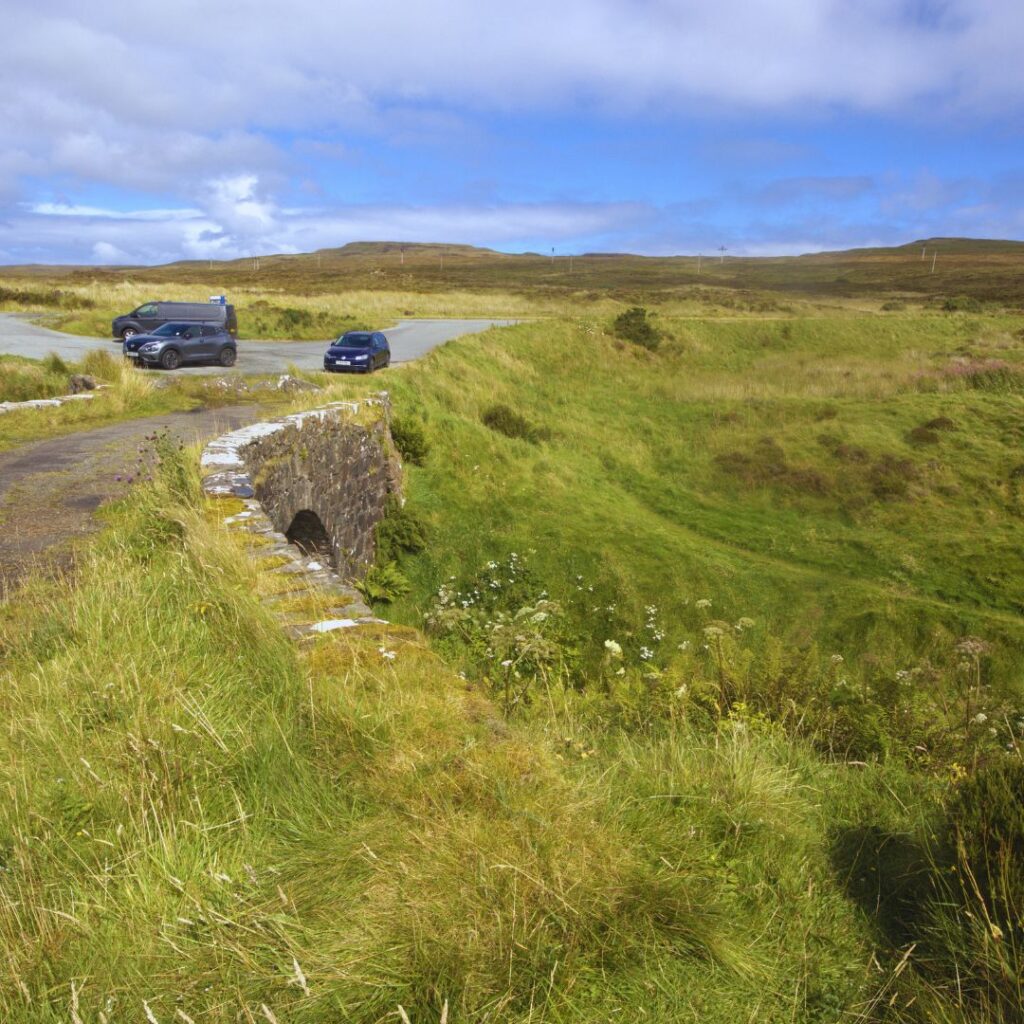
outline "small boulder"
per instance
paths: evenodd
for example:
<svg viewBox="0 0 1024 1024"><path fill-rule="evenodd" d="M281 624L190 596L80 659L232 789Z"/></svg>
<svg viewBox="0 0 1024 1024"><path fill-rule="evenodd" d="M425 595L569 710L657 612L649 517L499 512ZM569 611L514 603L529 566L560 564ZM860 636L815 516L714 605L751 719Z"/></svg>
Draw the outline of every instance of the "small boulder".
<svg viewBox="0 0 1024 1024"><path fill-rule="evenodd" d="M277 385L278 390L289 392L308 391L318 391L323 390L318 385L300 378L295 377L289 374L284 374L279 379Z"/></svg>
<svg viewBox="0 0 1024 1024"><path fill-rule="evenodd" d="M69 379L68 386L70 394L78 394L87 391L95 390L97 386L97 382L95 378L89 375L81 374L72 374Z"/></svg>

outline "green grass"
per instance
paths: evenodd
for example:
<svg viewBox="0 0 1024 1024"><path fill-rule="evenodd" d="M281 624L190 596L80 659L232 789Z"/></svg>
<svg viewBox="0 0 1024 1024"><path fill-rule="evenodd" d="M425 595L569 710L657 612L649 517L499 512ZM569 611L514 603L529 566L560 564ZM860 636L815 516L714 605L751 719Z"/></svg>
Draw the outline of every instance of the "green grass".
<svg viewBox="0 0 1024 1024"><path fill-rule="evenodd" d="M609 734L571 702L555 699L543 720L504 722L477 686L467 686L409 631L369 632L294 647L258 597L255 571L237 544L198 509L194 471L171 454L155 487L135 489L69 582L35 582L2 610L4 670L0 781L8 798L0 805L0 932L7 953L0 971L0 1011L10 1021L141 1018L231 1021L249 1016L298 1022L380 1021L403 1006L415 1021L438 1020L447 1001L450 1021L580 1021L631 1013L635 1019L727 1021L756 1005L761 1021L831 1020L834 1008L860 1005L873 994L870 929L832 875L826 831L827 809L849 774L768 733L685 725L645 737Z"/></svg>
<svg viewBox="0 0 1024 1024"><path fill-rule="evenodd" d="M1024 243L951 238L928 240L899 247L769 258L640 257L627 254L577 254L554 259L538 254L506 254L469 246L362 242L309 254L272 255L229 261L185 261L163 266L120 269L43 267L6 268L0 287L0 306L11 308L60 308L79 331L108 333L110 317L155 297L201 300L211 293L228 291L237 304L243 337L324 337L320 316L328 313L332 323L369 319L378 328L396 316L521 316L529 313L561 315L587 307L606 316L639 305L705 316L783 315L808 301L881 312L891 304L941 309L948 300L973 299L985 306L1019 308L1024 298Z"/></svg>
<svg viewBox="0 0 1024 1024"><path fill-rule="evenodd" d="M197 495L194 463L170 452L155 486L134 489L69 581L35 581L0 611L4 732L0 737L0 928L0 1015L15 1022L135 1018L315 1022L438 1019L529 1023L604 1020L1011 1024L1020 1006L1019 803L1015 796L1024 726L1021 516L1024 344L1015 315L915 312L698 319L660 309L656 352L613 338L614 303L605 313L537 322L452 342L414 364L296 400L307 405L386 386L403 424L408 502L384 533L412 589L384 611L402 625L290 644L262 598L271 586ZM282 610L306 617L322 598L295 592Z"/></svg>
<svg viewBox="0 0 1024 1024"><path fill-rule="evenodd" d="M53 408L27 408L0 415L0 452L22 444L110 425L125 420L237 403L264 404L270 410L289 403L289 396L271 387L242 390L217 388L213 378L164 378L141 370L106 352L90 352L80 363L66 363L52 353L40 360L0 355L0 401L14 401L61 396L68 393L68 378L73 372L91 375L102 387L93 391L91 400L75 401Z"/></svg>
<svg viewBox="0 0 1024 1024"><path fill-rule="evenodd" d="M41 361L8 355L0 355L0 402L18 402L36 399L44 399L67 394L69 390L69 377L75 370L53 353Z"/></svg>
<svg viewBox="0 0 1024 1024"><path fill-rule="evenodd" d="M646 605L656 604L668 635L664 647L690 639L706 620L694 616L694 601L710 599L713 619L754 618L763 632L861 661L869 654L890 675L930 659L940 671L952 670L954 641L975 632L994 643L988 683L1018 698L1024 603L1017 472L1022 420L1018 369L991 390L965 385L955 370L965 345L977 364L995 352L1014 369L1024 356L1015 321L995 318L975 323L908 317L896 320L793 321L782 326L685 323L655 355L611 339L593 322L525 326L451 344L393 379L397 408L419 413L436 448L425 469L412 469L414 503L431 521L430 549L406 567L418 589L400 608L411 622L448 575L466 579L488 560L520 552L556 599L578 606L581 620L591 611L574 583L577 574L618 611L605 627L637 635ZM496 434L480 418L497 399L551 438L538 445ZM939 419L952 422L925 445L909 439L914 428Z"/></svg>

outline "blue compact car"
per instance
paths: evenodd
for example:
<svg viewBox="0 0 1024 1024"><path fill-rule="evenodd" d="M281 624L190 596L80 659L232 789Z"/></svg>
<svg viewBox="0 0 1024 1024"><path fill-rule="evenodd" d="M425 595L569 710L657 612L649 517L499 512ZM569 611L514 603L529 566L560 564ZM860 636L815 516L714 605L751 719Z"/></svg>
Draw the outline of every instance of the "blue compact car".
<svg viewBox="0 0 1024 1024"><path fill-rule="evenodd" d="M371 332L349 331L330 344L324 356L324 370L328 372L355 372L370 373L377 369L389 366L391 354L387 338L381 332Z"/></svg>

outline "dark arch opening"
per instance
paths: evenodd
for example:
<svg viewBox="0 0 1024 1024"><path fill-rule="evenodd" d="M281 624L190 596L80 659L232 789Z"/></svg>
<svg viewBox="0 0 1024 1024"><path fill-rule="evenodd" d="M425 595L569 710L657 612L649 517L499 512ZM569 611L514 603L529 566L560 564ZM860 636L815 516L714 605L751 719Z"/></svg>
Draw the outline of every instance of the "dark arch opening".
<svg viewBox="0 0 1024 1024"><path fill-rule="evenodd" d="M310 510L301 510L295 516L285 535L289 542L293 543L306 555L333 564L334 560L331 540L319 516Z"/></svg>

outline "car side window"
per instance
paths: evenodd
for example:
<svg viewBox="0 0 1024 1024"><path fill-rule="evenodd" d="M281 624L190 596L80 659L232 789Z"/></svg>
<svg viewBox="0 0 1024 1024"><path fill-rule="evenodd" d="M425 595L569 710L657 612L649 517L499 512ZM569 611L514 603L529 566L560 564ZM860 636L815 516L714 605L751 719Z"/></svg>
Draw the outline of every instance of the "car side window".
<svg viewBox="0 0 1024 1024"><path fill-rule="evenodd" d="M137 309L137 315L145 317L150 316L154 316L156 313L156 305L151 303L142 306Z"/></svg>
<svg viewBox="0 0 1024 1024"><path fill-rule="evenodd" d="M186 328L182 333L182 338L187 339L192 339L195 335L195 330L192 328Z"/></svg>

